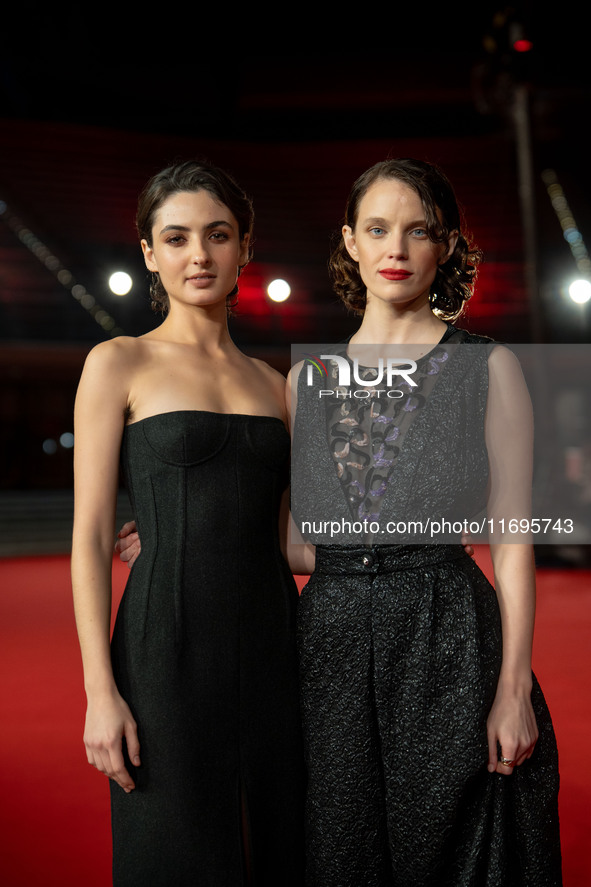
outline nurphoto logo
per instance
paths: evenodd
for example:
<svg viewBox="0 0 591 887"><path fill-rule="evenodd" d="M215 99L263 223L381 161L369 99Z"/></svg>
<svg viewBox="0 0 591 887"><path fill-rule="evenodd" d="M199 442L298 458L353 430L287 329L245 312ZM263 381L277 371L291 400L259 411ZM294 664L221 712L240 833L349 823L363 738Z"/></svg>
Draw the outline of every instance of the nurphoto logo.
<svg viewBox="0 0 591 887"><path fill-rule="evenodd" d="M410 387L416 387L417 383L410 377L417 370L417 363L407 358L387 358L384 368L384 358L379 357L375 378L359 378L359 362L358 358L353 358L353 380L363 387L375 386L381 383L384 378L384 371L387 386L393 386L393 380L395 376L401 377ZM339 387L346 387L351 385L351 365L349 360L342 355L328 354L321 354L319 358L307 355L307 386L313 385L313 371L315 367L324 377L328 377L328 371L323 361L331 361L337 364Z"/></svg>
<svg viewBox="0 0 591 887"><path fill-rule="evenodd" d="M394 388L394 378L412 388L417 387L417 383L412 379L412 375L417 369L417 363L412 359L391 357L385 360L380 356L377 367L372 367L376 374L368 378L367 367L364 367L364 378L360 376L359 360L355 358L351 361L342 355L334 354L321 354L320 356L306 355L306 363L307 373L306 382L309 387L314 384L314 369L327 379L330 375L324 361L330 361L337 368L337 390L328 389L319 391L319 397L344 395L342 389L351 389L351 364L352 362L353 381L360 387L347 392L347 396L362 397L380 396L385 393L387 397L394 399L402 398L404 394L401 390ZM376 388L383 382L388 388Z"/></svg>

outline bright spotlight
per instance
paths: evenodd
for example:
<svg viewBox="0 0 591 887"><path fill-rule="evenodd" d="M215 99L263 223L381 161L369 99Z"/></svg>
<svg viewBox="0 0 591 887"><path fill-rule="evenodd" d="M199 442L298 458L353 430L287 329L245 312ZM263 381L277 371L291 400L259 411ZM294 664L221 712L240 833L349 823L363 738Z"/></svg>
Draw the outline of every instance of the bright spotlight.
<svg viewBox="0 0 591 887"><path fill-rule="evenodd" d="M131 290L132 284L132 278L125 272L119 271L112 274L109 279L109 286L112 292L117 295L122 296L126 295Z"/></svg>
<svg viewBox="0 0 591 887"><path fill-rule="evenodd" d="M268 295L271 300L275 302L282 302L288 299L291 293L291 289L287 281L280 279L275 279L268 284L267 291Z"/></svg>
<svg viewBox="0 0 591 887"><path fill-rule="evenodd" d="M569 294L571 299L578 304L584 304L591 299L591 282L584 279L579 279L572 282L569 287Z"/></svg>
<svg viewBox="0 0 591 887"><path fill-rule="evenodd" d="M530 52L533 48L533 43L527 39L516 39L513 44L513 48L516 52L523 53Z"/></svg>

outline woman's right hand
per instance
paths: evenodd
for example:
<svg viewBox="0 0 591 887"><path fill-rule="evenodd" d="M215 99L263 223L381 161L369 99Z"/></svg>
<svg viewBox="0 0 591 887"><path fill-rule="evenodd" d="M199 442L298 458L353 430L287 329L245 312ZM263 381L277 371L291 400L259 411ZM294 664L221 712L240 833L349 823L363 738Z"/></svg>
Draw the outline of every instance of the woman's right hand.
<svg viewBox="0 0 591 887"><path fill-rule="evenodd" d="M470 534L462 534L461 543L463 547L466 554L471 557L474 557L474 549L472 544Z"/></svg>
<svg viewBox="0 0 591 887"><path fill-rule="evenodd" d="M125 523L117 534L117 540L115 544L115 550L119 555L121 561L128 564L130 570L141 551L141 544L135 521L132 520Z"/></svg>
<svg viewBox="0 0 591 887"><path fill-rule="evenodd" d="M84 735L84 739L88 762L117 783L127 794L135 788L135 784L124 764L122 741L125 737L129 758L135 766L140 766L140 749L136 723L128 706L116 690L114 693L88 702Z"/></svg>

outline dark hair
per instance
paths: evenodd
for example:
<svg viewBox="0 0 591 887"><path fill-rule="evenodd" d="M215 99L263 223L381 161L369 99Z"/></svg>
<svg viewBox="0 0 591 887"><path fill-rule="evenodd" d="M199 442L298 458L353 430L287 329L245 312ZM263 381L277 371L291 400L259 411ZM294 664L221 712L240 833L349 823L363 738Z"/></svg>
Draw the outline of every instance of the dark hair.
<svg viewBox="0 0 591 887"><path fill-rule="evenodd" d="M218 201L223 204L232 212L238 223L240 239L249 234L248 252L247 261L238 268L238 275L252 257L252 233L254 221L254 212L251 200L227 172L205 161L190 160L177 163L159 172L149 180L139 196L136 218L136 226L140 239L145 239L152 248L152 230L156 213L167 199L176 193L206 190ZM169 299L157 273L151 272L150 292L152 309L166 314L169 308ZM231 300L239 293L237 284L227 298L228 308L232 307Z"/></svg>
<svg viewBox="0 0 591 887"><path fill-rule="evenodd" d="M459 235L453 254L439 267L430 291L430 306L437 315L446 320L452 320L461 314L465 303L472 296L478 265L483 257L480 250L470 243L462 227L462 218L452 186L443 172L431 163L413 159L395 159L377 163L361 175L354 184L346 205L344 224L355 228L361 201L372 185L381 179L396 179L411 187L420 197L425 212L428 236L435 243L445 243L453 231L457 231ZM367 292L360 275L358 265L350 256L345 247L344 240L341 236L329 259L329 269L334 289L348 308L358 314L363 314L366 306Z"/></svg>

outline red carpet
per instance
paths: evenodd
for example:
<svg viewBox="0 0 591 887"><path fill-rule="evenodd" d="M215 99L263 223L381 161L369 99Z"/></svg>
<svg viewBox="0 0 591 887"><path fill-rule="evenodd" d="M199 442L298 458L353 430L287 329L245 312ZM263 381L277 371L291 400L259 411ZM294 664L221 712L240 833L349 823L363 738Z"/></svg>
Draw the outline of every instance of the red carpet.
<svg viewBox="0 0 591 887"><path fill-rule="evenodd" d="M110 882L110 835L107 781L86 764L82 735L85 704L80 663L71 604L68 561L63 556L0 560L0 668L2 691L0 705L0 880L8 887L106 887ZM591 818L591 756L588 751L591 735L590 684L591 644L591 571L540 570L538 581L538 609L534 665L553 715L561 756L561 812L565 887L587 887L591 882L591 860L588 847ZM126 579L127 568L115 563L116 594L120 595ZM486 572L489 568L484 548L477 555Z"/></svg>

